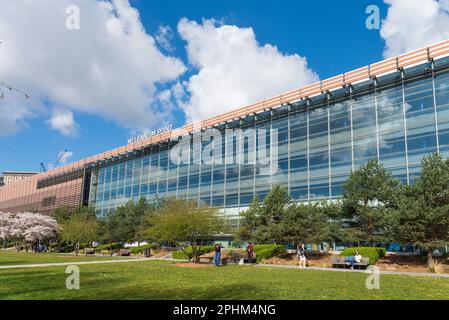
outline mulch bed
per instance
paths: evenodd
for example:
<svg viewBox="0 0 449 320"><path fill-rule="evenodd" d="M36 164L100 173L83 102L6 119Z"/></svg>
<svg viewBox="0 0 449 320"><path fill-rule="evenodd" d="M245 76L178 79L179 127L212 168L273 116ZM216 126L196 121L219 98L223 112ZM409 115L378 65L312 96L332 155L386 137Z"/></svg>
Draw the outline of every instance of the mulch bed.
<svg viewBox="0 0 449 320"><path fill-rule="evenodd" d="M418 272L425 273L429 272L426 262L422 260L420 256L405 256L390 254L382 258L375 265L383 271L412 272ZM308 266L331 268L332 266L332 254L316 254L307 256L307 262ZM267 264L290 265L298 265L298 260L296 254L287 254L280 256L271 258L265 261L263 261ZM449 265L448 261L440 261L445 263L442 263L439 269L439 273L449 273Z"/></svg>
<svg viewBox="0 0 449 320"><path fill-rule="evenodd" d="M387 255L379 260L375 265L381 269L379 270L389 271L412 272L429 272L426 261L423 261L420 256L411 256L391 255ZM441 263L439 273L449 273L449 266L446 260L446 263ZM445 262L440 260L439 260L441 262Z"/></svg>
<svg viewBox="0 0 449 320"><path fill-rule="evenodd" d="M194 268L209 268L213 266L214 265L209 264L191 263L177 263L173 265L176 267Z"/></svg>

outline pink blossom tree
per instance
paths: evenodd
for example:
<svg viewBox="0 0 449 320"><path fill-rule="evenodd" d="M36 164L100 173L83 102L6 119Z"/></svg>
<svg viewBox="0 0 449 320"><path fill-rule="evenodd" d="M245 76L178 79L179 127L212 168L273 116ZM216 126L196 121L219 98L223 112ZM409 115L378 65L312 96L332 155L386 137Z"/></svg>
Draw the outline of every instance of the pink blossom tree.
<svg viewBox="0 0 449 320"><path fill-rule="evenodd" d="M51 217L42 214L26 212L24 213L15 213L17 214L4 213L0 214L0 236L4 241L9 240L14 242L17 252L23 247L29 248L25 244L50 239L56 235L58 228L56 220Z"/></svg>
<svg viewBox="0 0 449 320"><path fill-rule="evenodd" d="M6 241L10 239L11 235L11 230L10 232L11 226L10 222L11 218L11 214L10 213L6 213L0 212L0 240L4 242L5 245L6 243Z"/></svg>

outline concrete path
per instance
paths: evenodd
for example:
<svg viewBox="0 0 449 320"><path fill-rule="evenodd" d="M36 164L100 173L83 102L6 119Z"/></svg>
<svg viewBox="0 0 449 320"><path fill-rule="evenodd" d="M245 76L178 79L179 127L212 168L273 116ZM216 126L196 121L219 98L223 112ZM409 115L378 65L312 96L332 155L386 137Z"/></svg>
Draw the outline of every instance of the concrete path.
<svg viewBox="0 0 449 320"><path fill-rule="evenodd" d="M52 263L34 264L14 265L10 265L0 266L0 270L7 269L30 268L48 267L57 266L80 265L98 264L121 263L135 262L148 261L167 261L167 259L159 258L132 258L128 259L106 260L82 261L75 262ZM186 260L180 259L170 259L170 261L179 262L186 262Z"/></svg>
<svg viewBox="0 0 449 320"><path fill-rule="evenodd" d="M352 273L355 272L362 273L366 273L366 270L361 270L353 269L355 270L347 269L332 268L316 267L308 267L304 269L299 268L299 266L291 265L284 265L262 264L258 264L254 266L260 267L283 268L289 269L308 270L330 271L339 272L348 272ZM434 277L449 278L449 274L424 273L414 272L407 272L387 271L383 271L379 270L381 275L400 275L411 276L430 277Z"/></svg>

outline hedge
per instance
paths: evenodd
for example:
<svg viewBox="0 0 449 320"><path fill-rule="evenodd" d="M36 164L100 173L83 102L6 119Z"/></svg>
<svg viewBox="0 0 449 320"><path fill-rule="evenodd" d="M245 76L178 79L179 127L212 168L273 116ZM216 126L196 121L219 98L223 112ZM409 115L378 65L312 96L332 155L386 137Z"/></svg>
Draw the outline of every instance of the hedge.
<svg viewBox="0 0 449 320"><path fill-rule="evenodd" d="M191 260L193 256L192 251L192 247L190 246L185 249L185 254L182 250L176 251L175 250L172 254L172 257L175 259L186 259ZM213 246L200 246L202 247L197 247L198 253L200 255L206 254L215 250L215 247Z"/></svg>
<svg viewBox="0 0 449 320"><path fill-rule="evenodd" d="M254 251L256 255L256 262L259 263L263 260L265 260L273 257L276 256L287 253L285 245L263 244L259 244L261 245L254 245Z"/></svg>
<svg viewBox="0 0 449 320"><path fill-rule="evenodd" d="M368 257L371 265L374 265L380 258L385 256L386 254L386 250L385 248L375 247L352 247L350 248L346 248L340 255L344 256L348 256L355 255L356 250L363 257Z"/></svg>
<svg viewBox="0 0 449 320"><path fill-rule="evenodd" d="M71 244L57 243L52 243L51 245L51 249L55 251L59 251L65 253L69 253L74 252L75 248L75 245ZM92 247L91 244L92 243L80 243L79 248L81 250Z"/></svg>
<svg viewBox="0 0 449 320"><path fill-rule="evenodd" d="M131 249L132 254L139 254L144 252L144 249L148 249L146 248L152 249L156 249L160 246L156 244L147 244L145 245L137 246Z"/></svg>
<svg viewBox="0 0 449 320"><path fill-rule="evenodd" d="M115 250L122 248L123 248L123 245L119 243L111 243L113 244L109 244L101 245L95 248L95 252L100 252L104 250L106 251Z"/></svg>
<svg viewBox="0 0 449 320"><path fill-rule="evenodd" d="M81 250L82 249L88 248L92 247L91 243L80 243L79 249Z"/></svg>

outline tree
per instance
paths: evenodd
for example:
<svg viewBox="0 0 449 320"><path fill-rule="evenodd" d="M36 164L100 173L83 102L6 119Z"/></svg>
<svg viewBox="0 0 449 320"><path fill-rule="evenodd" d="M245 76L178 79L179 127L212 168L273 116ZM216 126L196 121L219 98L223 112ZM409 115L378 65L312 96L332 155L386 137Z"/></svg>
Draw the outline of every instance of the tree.
<svg viewBox="0 0 449 320"><path fill-rule="evenodd" d="M259 242L276 242L281 239L279 226L284 217L287 210L292 204L291 197L290 197L286 188L279 186L275 186L265 198L263 203L260 205L258 198L254 198L249 209L242 213L241 226L239 230L239 236L243 239Z"/></svg>
<svg viewBox="0 0 449 320"><path fill-rule="evenodd" d="M150 206L145 198L140 198L137 203L132 200L129 201L125 204L120 206L114 211L110 213L108 219L115 220L113 223L116 229L117 239L122 242L133 242L142 240L140 237L140 229L142 225L145 215Z"/></svg>
<svg viewBox="0 0 449 320"><path fill-rule="evenodd" d="M11 222L11 215L10 213L6 213L0 212L0 240L2 240L6 245L6 241L9 240L11 233L10 229L11 227L10 220Z"/></svg>
<svg viewBox="0 0 449 320"><path fill-rule="evenodd" d="M294 243L298 246L302 243L320 243L325 241L334 240L334 227L338 222L332 222L331 219L334 210L338 210L338 206L324 202L318 203L304 204L293 204L287 209L283 218L279 226L280 231L279 236L279 242L290 242Z"/></svg>
<svg viewBox="0 0 449 320"><path fill-rule="evenodd" d="M395 225L395 229L400 241L409 242L422 247L428 251L428 264L431 269L434 263L433 256L433 252L437 247L446 245L449 241L449 159L444 160L440 154L434 154L423 158L421 174L416 181L414 185L406 188L397 211Z"/></svg>
<svg viewBox="0 0 449 320"><path fill-rule="evenodd" d="M260 227L260 222L259 217L261 210L258 196L256 195L253 199L248 209L241 213L240 225L237 231L236 241L247 241L256 242L256 235L259 225Z"/></svg>
<svg viewBox="0 0 449 320"><path fill-rule="evenodd" d="M9 240L14 242L17 251L20 251L21 248L28 243L47 240L55 236L57 231L58 225L54 219L46 215L35 213L26 212L24 213L18 213L14 214L8 213L0 213L0 238L4 240L4 241ZM26 247L28 251L28 246L26 246Z"/></svg>
<svg viewBox="0 0 449 320"><path fill-rule="evenodd" d="M151 202L147 201L143 196L137 203L132 200L129 201L125 204L120 206L115 210L109 213L103 221L103 233L104 239L110 242L138 242L146 240L145 232L149 227L148 220L148 216L152 216L156 210L164 206L165 198L156 198Z"/></svg>
<svg viewBox="0 0 449 320"><path fill-rule="evenodd" d="M54 210L53 214L52 215L55 220L59 223L62 223L70 219L73 210L66 206L61 206Z"/></svg>
<svg viewBox="0 0 449 320"><path fill-rule="evenodd" d="M191 244L192 248L193 261L198 263L198 246L202 245L207 241L212 240L214 236L225 230L225 222L218 214L218 210L214 208L206 207L197 208L196 203L173 199L167 201L166 205L162 208L158 210L150 220L151 227L147 231L147 235L151 238L160 242L164 241L175 244L185 252L187 246Z"/></svg>
<svg viewBox="0 0 449 320"><path fill-rule="evenodd" d="M261 222L265 224L276 223L282 220L286 210L292 203L292 201L287 188L280 186L275 186L265 198L262 208L260 217L262 221Z"/></svg>
<svg viewBox="0 0 449 320"><path fill-rule="evenodd" d="M112 247L112 243L116 242L120 242L123 236L122 231L120 227L120 221L115 217L114 212L110 212L104 217L99 220L99 240L102 242L108 242L111 246L110 255L113 256Z"/></svg>
<svg viewBox="0 0 449 320"><path fill-rule="evenodd" d="M369 241L373 242L386 241L391 238L391 230L390 228L394 214L394 211L397 207L402 186L377 160L373 160L360 167L352 173L344 185L343 204L342 212L347 224L345 229L346 241Z"/></svg>
<svg viewBox="0 0 449 320"><path fill-rule="evenodd" d="M64 220L60 225L60 232L62 240L66 241L75 245L75 249L74 251L75 255L78 255L79 251L80 242L91 242L97 240L99 235L99 229L100 225L94 212L93 208L87 207L80 207L75 210L69 219Z"/></svg>

